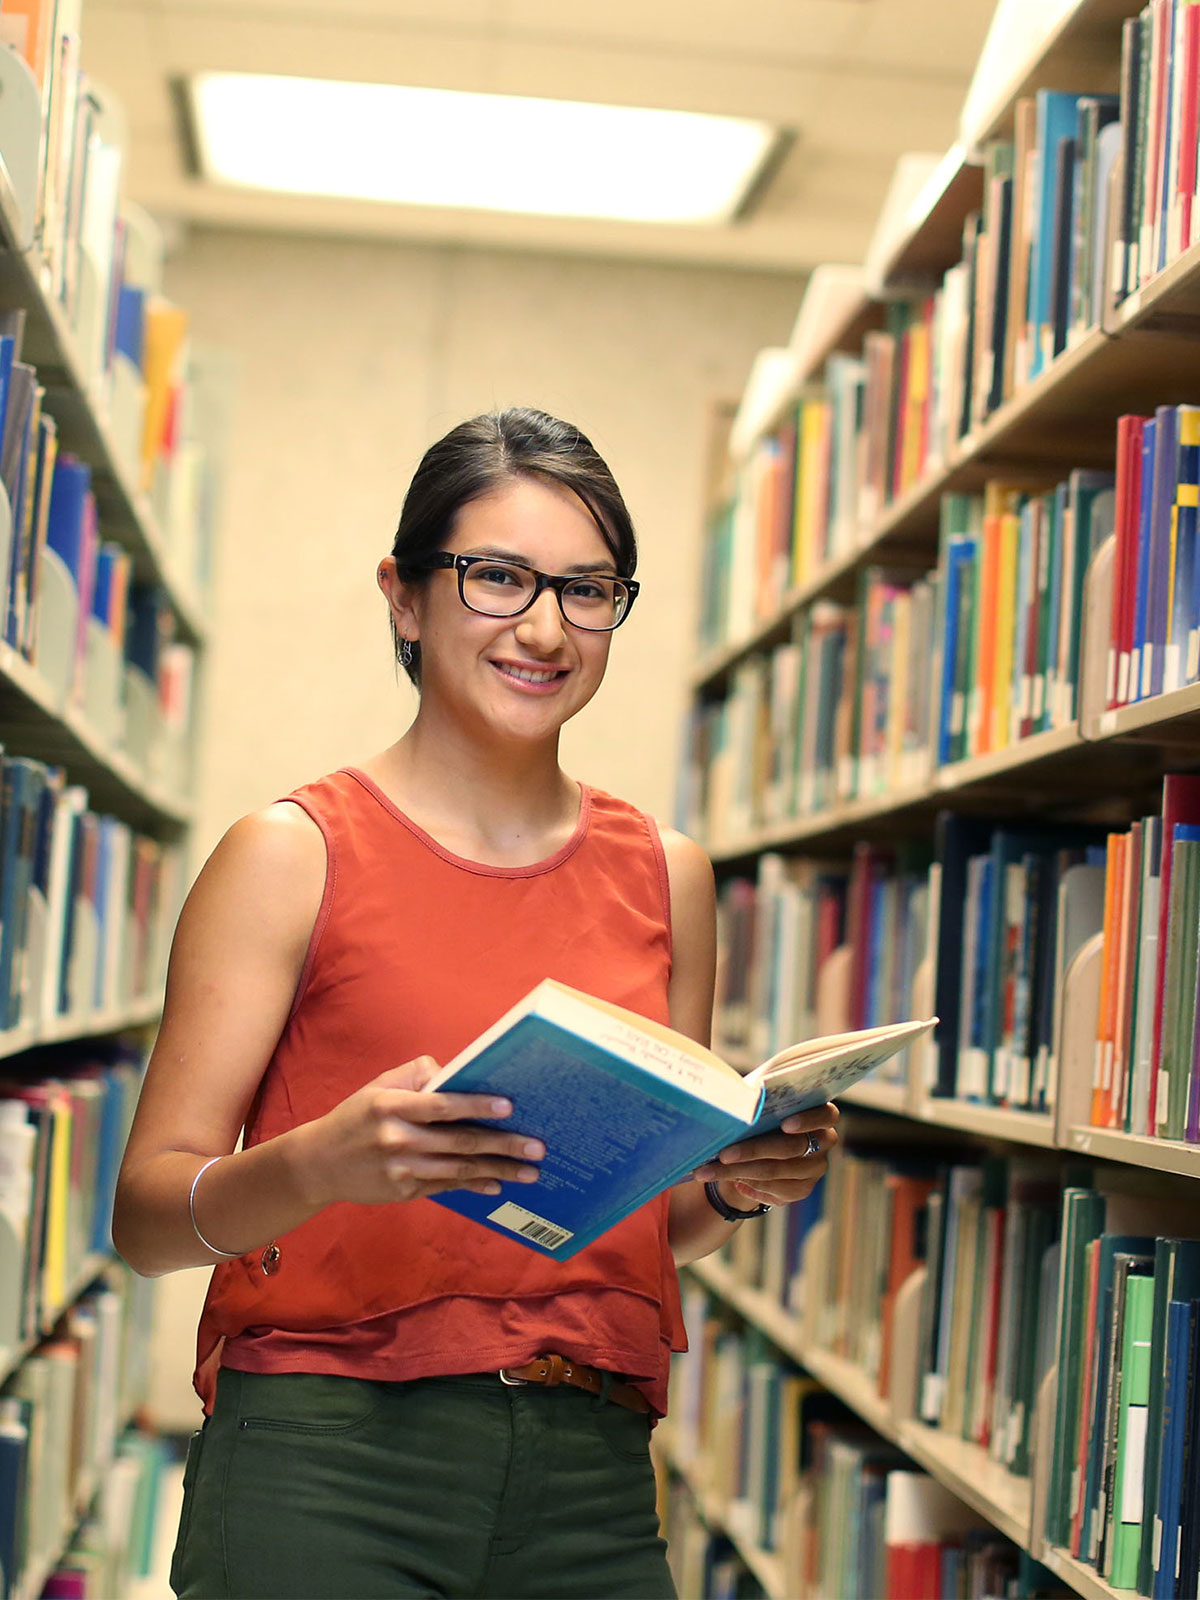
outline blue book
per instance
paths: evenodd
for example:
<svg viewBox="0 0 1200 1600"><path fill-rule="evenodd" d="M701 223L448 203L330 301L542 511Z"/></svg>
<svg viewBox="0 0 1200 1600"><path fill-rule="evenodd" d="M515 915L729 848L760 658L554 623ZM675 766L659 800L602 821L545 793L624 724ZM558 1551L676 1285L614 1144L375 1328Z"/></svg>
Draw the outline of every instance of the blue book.
<svg viewBox="0 0 1200 1600"><path fill-rule="evenodd" d="M1156 444L1157 426L1155 419L1148 419L1143 427L1141 493L1137 533L1137 561L1133 636L1131 650L1129 685L1130 702L1142 699L1147 691L1143 690L1143 647L1147 638L1148 594L1150 583L1150 533L1157 448Z"/></svg>
<svg viewBox="0 0 1200 1600"><path fill-rule="evenodd" d="M52 482L47 531L47 543L61 558L78 586L82 550L85 500L91 486L91 467L61 454L56 463Z"/></svg>
<svg viewBox="0 0 1200 1600"><path fill-rule="evenodd" d="M1156 1241L1154 1274L1155 1290L1151 1332L1151 1361L1143 1481L1145 1513L1143 1518L1138 1567L1137 1590L1148 1597L1153 1590L1155 1537L1153 1512L1157 1501L1162 1451L1167 1348L1167 1324L1170 1301L1200 1298L1200 1240L1161 1236Z"/></svg>
<svg viewBox="0 0 1200 1600"><path fill-rule="evenodd" d="M964 583L970 584L970 569L975 556L975 541L970 538L960 537L952 540L946 554L945 621L943 632L939 698L937 760L939 766L951 762L954 703L962 590Z"/></svg>
<svg viewBox="0 0 1200 1600"><path fill-rule="evenodd" d="M6 1396L0 1400L0 1595L6 1598L16 1593L16 1585L26 1561L29 1525L31 1521L28 1491L30 1462L29 1437L33 1422L33 1403L29 1399Z"/></svg>
<svg viewBox="0 0 1200 1600"><path fill-rule="evenodd" d="M1072 140L1076 128L1078 95L1044 89L1037 92L1034 180L1034 221L1030 251L1027 318L1031 343L1030 378L1036 377L1044 368L1052 354L1054 326L1054 275L1056 242L1059 232L1056 222L1057 172L1060 140Z"/></svg>
<svg viewBox="0 0 1200 1600"><path fill-rule="evenodd" d="M114 348L124 354L140 372L143 365L145 322L145 290L123 284L119 290L116 316Z"/></svg>
<svg viewBox="0 0 1200 1600"><path fill-rule="evenodd" d="M1165 660L1169 621L1169 584L1171 557L1171 535L1177 488L1179 417L1178 407L1164 406L1156 410L1154 471L1147 557L1149 571L1146 623L1141 662L1142 698L1163 693Z"/></svg>
<svg viewBox="0 0 1200 1600"><path fill-rule="evenodd" d="M437 1203L555 1259L568 1259L641 1205L684 1178L731 1143L775 1128L794 1112L823 1104L932 1028L933 1021L905 1023L796 1044L743 1078L713 1053L666 1026L547 978L463 1051L426 1086L430 1090L504 1096L513 1103L511 1117L480 1120L480 1125L540 1138L547 1148L536 1183L503 1182L499 1196L456 1190L432 1197Z"/></svg>
<svg viewBox="0 0 1200 1600"><path fill-rule="evenodd" d="M1200 1308L1200 1302L1172 1300L1168 1307L1166 1337L1165 1377L1163 1397L1161 1453L1156 1505L1154 1509L1156 1556L1152 1590L1153 1600L1174 1600L1180 1532L1180 1509L1183 1493L1182 1466L1186 1413L1186 1387L1194 1321Z"/></svg>

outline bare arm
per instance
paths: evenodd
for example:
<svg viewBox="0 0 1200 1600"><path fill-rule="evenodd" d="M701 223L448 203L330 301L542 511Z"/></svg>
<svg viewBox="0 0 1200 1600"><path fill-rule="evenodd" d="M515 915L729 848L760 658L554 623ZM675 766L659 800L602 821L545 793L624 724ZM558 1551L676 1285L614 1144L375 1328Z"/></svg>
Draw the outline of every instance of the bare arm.
<svg viewBox="0 0 1200 1600"><path fill-rule="evenodd" d="M219 1257L200 1243L189 1219L188 1194L201 1167L213 1156L224 1156L195 1189L198 1228L220 1251L245 1253L259 1248L339 1199L385 1204L462 1186L498 1192L498 1179L537 1173L523 1158L536 1160L542 1151L515 1136L459 1125L459 1119L504 1113L487 1097L420 1093L437 1066L427 1057L389 1068L325 1116L232 1155L252 1100L289 1014L324 888L326 846L315 824L296 806L284 803L243 819L228 832L204 867L186 901L172 948L163 1018L120 1172L112 1227L117 1250L143 1276L212 1263Z"/></svg>
<svg viewBox="0 0 1200 1600"><path fill-rule="evenodd" d="M827 1168L826 1152L836 1141L837 1107L825 1106L788 1118L777 1132L729 1148L670 1192L669 1239L678 1266L716 1251L741 1224L723 1220L708 1203L703 1182L714 1179L728 1206L750 1213L760 1202L788 1204L809 1194ZM715 977L715 896L711 865L697 844L672 830L662 831L670 888L674 958L669 1000L672 1026L700 1043L709 1044ZM807 1134L816 1133L822 1143L819 1152L807 1154Z"/></svg>

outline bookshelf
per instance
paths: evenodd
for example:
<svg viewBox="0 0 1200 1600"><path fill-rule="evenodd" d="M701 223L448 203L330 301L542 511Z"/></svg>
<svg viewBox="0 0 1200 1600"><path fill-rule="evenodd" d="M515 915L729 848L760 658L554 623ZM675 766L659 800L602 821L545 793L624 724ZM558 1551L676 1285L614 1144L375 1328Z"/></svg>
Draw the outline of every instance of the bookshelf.
<svg viewBox="0 0 1200 1600"><path fill-rule="evenodd" d="M909 172L927 171L916 201L906 197L901 173L872 245L858 298L848 291L827 338L802 345L812 358L776 364L774 389L746 412L726 470L709 475L732 500L732 521L708 534L751 561L751 575L722 575L704 607L706 633L690 683L697 716L679 821L697 830L716 865L719 886L748 892L751 901L722 901L751 981L728 989L730 1037L741 1059L755 1027L777 1028L782 972L771 938L818 941L819 920L796 920L785 937L771 918L796 917L797 896L820 918L817 880L791 867L846 874L845 933L828 965L792 972L806 1022L817 1033L882 1022L891 1014L850 1015L846 963L832 976L836 958L883 962L882 946L853 942L878 936L848 929L860 850L901 853L931 843L938 814L951 810L966 822L991 816L995 830L1027 831L1038 817L1075 828L1077 841L1135 834L1177 777L1200 772L1200 682L1190 681L1121 705L1104 689L1104 655L1114 603L1113 537L1104 529L1079 562L1082 584L1075 623L1078 664L1066 709L1033 716L1008 703L967 758L938 761L937 729L913 760L886 755L891 781L880 784L878 747L855 741L876 711L864 710L871 642L864 644L874 570L906 597L926 579L944 584L948 497L982 497L985 486L1007 485L1050 506L1060 485L1114 472L1119 417L1200 403L1200 243L1172 237L1173 221L1163 209L1151 253L1164 264L1148 277L1142 241L1143 281L1130 287L1107 234L1096 245L1101 277L1082 281L1083 308L1100 306L1093 316L1053 313L1052 346L1045 345L1046 323L1017 335L1017 375L979 391L979 357L966 346L965 411L938 412L936 389L954 378L954 325L947 310L954 273L988 257L968 255L995 222L1011 175L993 141L1020 140L1033 115L1020 101L1043 90L1115 96L1139 0L1067 0L1039 5L1003 0L954 147L939 164L913 157ZM1097 931L1077 963L1052 968L1054 1030L1043 1089L1013 1091L1021 1065L988 1057L984 1090L941 1088L942 1058L917 1050L900 1080L863 1083L844 1097L846 1112L882 1114L889 1145L949 1149L957 1136L1024 1174L1076 1172L1093 1161L1103 1191L1169 1201L1179 1215L1196 1214L1191 1182L1200 1177L1200 1142L1138 1133L1140 1110L1128 1099L1123 1127L1098 1064L1120 1026L1132 1051L1132 1013L1102 1014L1101 959L1111 962L1112 1008L1133 1003L1123 962L1142 958L1122 923L1118 956L1109 956L1107 919L1104 945ZM1094 1564L1074 1558L1044 1536L1050 1416L1034 1425L1029 1476L1003 1435L978 1444L956 1425L931 1425L881 1395L874 1374L819 1343L804 1301L807 1266L781 1298L741 1279L735 1250L729 1259L695 1263L691 1277L987 1521L1083 1596L1116 1595ZM932 400L919 393L925 426L916 473L902 454L911 400L906 377L894 378L884 489L870 481L872 352L883 329L895 341L896 361L920 362L922 329L929 339ZM791 719L802 720L821 699L805 702L804 675L826 672L817 651L841 626L843 658L828 703L855 719L851 742L817 747L817 770L806 772L802 732L781 733ZM848 447L838 425L838 374L822 369L829 356L857 358L861 417L855 435L859 493L847 524L837 463ZM829 406L828 439L817 495L829 497L815 524L804 524L813 497L812 458L804 455L805 406ZM904 1015L934 1013L933 951L927 950L907 996ZM989 322L995 306L972 281L963 315L970 332L995 337ZM1111 843L1107 865L1079 843L1079 860L1116 894ZM1121 151L1109 180L1110 227L1120 231ZM1139 884L1128 878L1121 916L1142 917ZM1127 1231L1161 1236L1179 1225L1157 1221ZM1123 1061L1121 1095L1132 1095L1133 1055ZM1149 1129L1166 1130L1165 1113L1150 1098ZM907 936L906 923L884 922L882 941ZM868 1239L872 1222L856 1214L847 1226ZM958 1032L959 1055L978 1055L974 1039ZM1024 309L1003 278L1003 305ZM906 1380L909 1410L930 1416L928 1399L915 1406ZM769 971L755 989L754 960L760 957ZM791 518L789 536L781 549L775 529ZM1033 339L1038 362L1020 349L1020 338ZM801 307L798 326L815 321L816 309ZM1079 221L1063 235L1079 250ZM935 668L944 636L932 635ZM703 720L730 705L729 720ZM771 871L755 878L764 857L772 857ZM1099 300L1085 298L1098 282Z"/></svg>
<svg viewBox="0 0 1200 1600"><path fill-rule="evenodd" d="M28 373L30 405L21 435L10 387L0 389L0 430L21 470L0 486L4 589L0 620L0 738L4 759L2 872L4 936L20 928L0 1010L0 1065L6 1099L28 1107L2 1129L12 1197L28 1177L29 1214L0 1214L0 1404L5 1405L5 1483L28 1482L16 1517L0 1519L16 1549L0 1544L0 1563L16 1600L35 1600L79 1532L78 1561L105 1585L123 1568L134 1463L119 1459L118 1441L144 1396L151 1288L116 1266L107 1233L111 1191L140 1076L127 1033L143 1041L160 1014L167 945L186 877L196 699L203 669L217 440L202 366L190 351L184 316L161 296L162 239L151 219L120 200L123 122L98 84L78 94L77 38L55 35L46 41L44 83L18 52L0 47L0 306L5 358ZM55 495L72 472L80 492L73 526L56 517ZM67 29L70 13L41 8L47 29ZM25 1052L49 1045L63 1050L27 1058ZM90 1519L104 1523L100 1549Z"/></svg>

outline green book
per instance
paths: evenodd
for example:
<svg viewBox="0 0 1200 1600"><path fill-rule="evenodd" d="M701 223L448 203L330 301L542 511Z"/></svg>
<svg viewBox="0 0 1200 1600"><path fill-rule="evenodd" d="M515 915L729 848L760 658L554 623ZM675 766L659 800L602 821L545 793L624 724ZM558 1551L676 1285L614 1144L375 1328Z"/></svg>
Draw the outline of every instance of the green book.
<svg viewBox="0 0 1200 1600"><path fill-rule="evenodd" d="M1086 1305L1086 1250L1089 1243L1099 1237L1104 1225L1105 1201L1102 1195L1090 1189L1066 1188L1063 1195L1062 1249L1057 1339L1058 1375L1050 1477L1047 1490L1046 1535L1048 1543L1061 1546L1069 1544L1071 1521L1070 1485L1077 1454L1079 1399Z"/></svg>
<svg viewBox="0 0 1200 1600"><path fill-rule="evenodd" d="M1163 988L1163 1024L1157 1107L1160 1136L1174 1140L1184 1139L1195 1005L1195 978L1200 940L1200 827L1180 824L1174 829Z"/></svg>
<svg viewBox="0 0 1200 1600"><path fill-rule="evenodd" d="M1131 1589L1136 1587L1142 1529L1144 1475L1149 1407L1155 1281L1153 1275L1143 1274L1128 1278L1119 1382L1119 1411L1113 1491L1107 1513L1109 1529L1104 1574L1114 1589Z"/></svg>

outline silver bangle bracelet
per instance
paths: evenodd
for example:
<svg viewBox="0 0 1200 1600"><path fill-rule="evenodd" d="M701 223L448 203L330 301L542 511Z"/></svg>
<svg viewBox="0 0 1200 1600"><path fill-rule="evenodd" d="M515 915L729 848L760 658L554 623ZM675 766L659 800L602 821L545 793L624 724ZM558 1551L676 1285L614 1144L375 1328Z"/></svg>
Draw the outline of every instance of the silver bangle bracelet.
<svg viewBox="0 0 1200 1600"><path fill-rule="evenodd" d="M205 1248L214 1254L228 1260L238 1259L243 1252L226 1252L212 1245L199 1230L194 1211L194 1202L196 1190L199 1180L208 1169L223 1157L215 1156L206 1161L197 1172L192 1182L189 1194L189 1213L192 1227L197 1238Z"/></svg>

